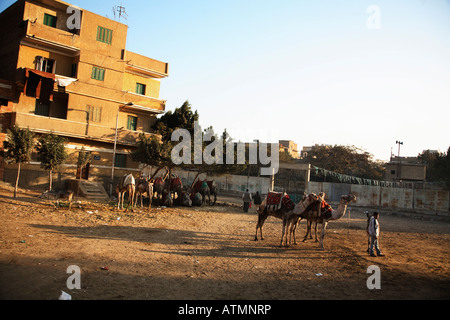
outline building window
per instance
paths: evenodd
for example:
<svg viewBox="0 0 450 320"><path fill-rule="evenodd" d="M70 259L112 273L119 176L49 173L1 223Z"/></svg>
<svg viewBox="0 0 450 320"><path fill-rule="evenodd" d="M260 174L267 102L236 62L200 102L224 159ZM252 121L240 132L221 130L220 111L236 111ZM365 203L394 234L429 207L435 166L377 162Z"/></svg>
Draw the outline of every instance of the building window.
<svg viewBox="0 0 450 320"><path fill-rule="evenodd" d="M114 166L120 168L126 168L126 160L127 156L124 154L116 154L115 157L115 161Z"/></svg>
<svg viewBox="0 0 450 320"><path fill-rule="evenodd" d="M79 64L76 63L72 64L71 71L71 77L76 78L77 76L78 65Z"/></svg>
<svg viewBox="0 0 450 320"><path fill-rule="evenodd" d="M45 72L50 73L55 73L56 65L56 61L51 59L46 58L39 56L37 57L36 58L36 70Z"/></svg>
<svg viewBox="0 0 450 320"><path fill-rule="evenodd" d="M87 106L86 109L87 115L87 119L91 122L101 122L102 111L102 107L91 106Z"/></svg>
<svg viewBox="0 0 450 320"><path fill-rule="evenodd" d="M112 42L112 35L113 31L109 29L102 27L98 26L97 33L97 41L103 42L109 44L113 43Z"/></svg>
<svg viewBox="0 0 450 320"><path fill-rule="evenodd" d="M49 115L50 107L50 103L47 104L43 103L38 99L36 99L35 111L35 115L44 116L48 117Z"/></svg>
<svg viewBox="0 0 450 320"><path fill-rule="evenodd" d="M132 116L128 116L127 127L128 130L136 131L137 129L137 117Z"/></svg>
<svg viewBox="0 0 450 320"><path fill-rule="evenodd" d="M59 93L55 93L52 101L44 102L39 99L36 99L35 110L35 115L48 117L52 118L63 119L67 119L68 103L69 98L68 94Z"/></svg>
<svg viewBox="0 0 450 320"><path fill-rule="evenodd" d="M56 16L53 16L48 14L44 14L44 25L50 26L51 27L56 28L56 23L57 19Z"/></svg>
<svg viewBox="0 0 450 320"><path fill-rule="evenodd" d="M101 81L104 81L105 71L105 69L102 69L97 67L93 67L91 77L93 79Z"/></svg>
<svg viewBox="0 0 450 320"><path fill-rule="evenodd" d="M137 83L136 86L136 93L141 95L145 95L146 91L146 86L145 84Z"/></svg>

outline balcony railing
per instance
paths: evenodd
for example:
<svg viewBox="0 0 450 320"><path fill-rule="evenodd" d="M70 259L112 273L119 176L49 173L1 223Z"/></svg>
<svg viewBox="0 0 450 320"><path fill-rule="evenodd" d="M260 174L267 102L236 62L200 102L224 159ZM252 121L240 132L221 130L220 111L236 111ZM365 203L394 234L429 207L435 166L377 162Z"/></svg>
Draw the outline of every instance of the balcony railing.
<svg viewBox="0 0 450 320"><path fill-rule="evenodd" d="M25 32L24 39L32 43L40 44L38 45L42 46L46 46L59 49L68 53L77 54L80 50L80 37L77 35L67 31L27 21Z"/></svg>
<svg viewBox="0 0 450 320"><path fill-rule="evenodd" d="M20 127L29 128L32 132L45 133L52 132L59 135L68 137L84 139L110 143L114 143L115 137L115 128L111 128L91 123L85 123L67 120L33 115L35 114L15 113L12 115L11 125L16 125ZM117 144L134 146L139 139L139 136L141 132L128 130L123 128L118 128L117 135ZM154 135L150 133L144 133L147 135Z"/></svg>
<svg viewBox="0 0 450 320"><path fill-rule="evenodd" d="M148 112L161 114L165 112L165 106L166 101L130 92L125 92L125 101L127 101L132 103L137 107L141 109L141 111L146 111Z"/></svg>
<svg viewBox="0 0 450 320"><path fill-rule="evenodd" d="M149 58L129 51L125 51L124 60L127 61L127 68L136 72L147 74L157 78L163 78L168 77L169 73L169 64L164 62Z"/></svg>

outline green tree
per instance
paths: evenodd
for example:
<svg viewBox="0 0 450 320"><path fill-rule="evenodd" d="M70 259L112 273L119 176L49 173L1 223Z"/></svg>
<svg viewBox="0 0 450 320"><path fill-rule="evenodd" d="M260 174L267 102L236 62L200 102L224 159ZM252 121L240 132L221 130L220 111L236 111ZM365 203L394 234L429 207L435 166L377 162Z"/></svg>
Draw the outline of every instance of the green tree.
<svg viewBox="0 0 450 320"><path fill-rule="evenodd" d="M450 187L450 146L446 153L436 152L431 152L427 150L422 153L418 155L418 159L423 163L427 165L426 179L430 182L445 182L448 187Z"/></svg>
<svg viewBox="0 0 450 320"><path fill-rule="evenodd" d="M313 165L333 172L361 178L377 180L382 180L384 175L385 169L382 163L373 160L373 155L354 146L347 146L337 145L333 146L325 145L320 146L316 146L310 151L309 151L305 161Z"/></svg>
<svg viewBox="0 0 450 320"><path fill-rule="evenodd" d="M220 137L216 134L211 126L203 130L200 127L196 132L195 125L199 120L199 115L197 111L193 111L189 101L185 101L181 107L177 108L173 111L169 111L157 120L153 128L155 133L161 135L162 139L158 147L156 140L150 141L141 137L136 150L132 155L134 160L147 164L161 166L166 166L171 170L174 166L171 157L172 148L182 142L172 142L172 135L175 130L180 129L184 129L188 131L191 139L190 152L190 159L191 164L181 164L180 167L187 169L195 170L199 173L205 173L212 175L231 173L242 170L243 165L236 165L236 153L234 156L235 164L231 165L226 163L227 152L231 152L235 150L229 150L226 146L228 142L232 141L225 129ZM195 164L194 158L195 154L194 143L195 139L201 139L202 143L202 152L212 143L221 139L223 150L222 159L223 164L218 163L208 164L204 163L200 164ZM211 141L205 141L205 136L207 133L211 135ZM216 158L215 148L210 155ZM195 135L201 135L201 137Z"/></svg>
<svg viewBox="0 0 450 320"><path fill-rule="evenodd" d="M53 171L57 169L67 158L68 156L65 146L67 139L60 136L56 135L52 133L42 135L38 140L36 148L38 153L38 159L41 163L42 168L49 171L49 190L52 191L52 177Z"/></svg>
<svg viewBox="0 0 450 320"><path fill-rule="evenodd" d="M31 154L33 150L34 146L34 134L28 129L23 129L16 126L11 127L13 128L7 130L7 135L6 139L3 143L3 150L1 151L1 155L7 163L13 163L18 164L17 176L16 179L14 193L14 198L18 197L17 196L17 192L19 181L21 166L22 163L29 162L31 159Z"/></svg>
<svg viewBox="0 0 450 320"><path fill-rule="evenodd" d="M171 144L170 140L165 140L161 141L156 135L149 136L143 133L139 134L139 139L136 145L137 148L131 152L132 159L137 162L147 165L160 167L167 166L171 166Z"/></svg>
<svg viewBox="0 0 450 320"><path fill-rule="evenodd" d="M161 135L163 141L171 141L171 137L174 130L179 129L187 129L193 137L194 132L194 128L195 122L199 120L199 115L197 111L192 111L190 103L186 100L180 108L176 108L173 112L171 111L166 112L163 116L156 121L153 128L157 134Z"/></svg>

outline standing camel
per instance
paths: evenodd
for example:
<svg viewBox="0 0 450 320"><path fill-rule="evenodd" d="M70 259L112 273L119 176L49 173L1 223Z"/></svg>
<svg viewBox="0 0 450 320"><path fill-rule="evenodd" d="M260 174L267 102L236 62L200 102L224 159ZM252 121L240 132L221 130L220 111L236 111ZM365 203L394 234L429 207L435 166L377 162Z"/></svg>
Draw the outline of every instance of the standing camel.
<svg viewBox="0 0 450 320"><path fill-rule="evenodd" d="M345 215L347 207L352 201L356 203L356 196L351 194L347 195L342 195L339 206L337 210L332 209L327 212L322 212L321 206L317 206L317 203L313 204L302 213L301 212L300 217L308 220L308 221L320 223L322 224L322 229L320 241L320 245L321 249L324 249L323 240L324 242L325 231L327 226L329 222L341 219ZM311 224L308 224L309 228L311 227Z"/></svg>
<svg viewBox="0 0 450 320"><path fill-rule="evenodd" d="M135 207L136 207L138 198L140 195L141 203L141 208L143 208L143 202L142 198L144 193L148 193L147 194L149 198L149 208L151 208L153 193L153 183L141 177L137 184L136 191Z"/></svg>
<svg viewBox="0 0 450 320"><path fill-rule="evenodd" d="M302 215L296 214L291 216L291 220L290 222L292 225L289 233L290 235L289 243L291 243L291 237L293 236L294 241L294 245L298 245L297 244L295 236L295 231L298 225L302 219ZM320 215L322 206L323 208L326 205L331 208L325 201L325 193L320 192L317 200L314 204L312 204L306 209L310 210L317 209ZM311 231L312 223L315 223L315 242L319 242L317 235L317 228L318 222L311 220L307 220L307 232L302 242L306 242L309 234L312 240L312 233Z"/></svg>
<svg viewBox="0 0 450 320"><path fill-rule="evenodd" d="M289 230L289 226L290 224L293 220L293 216L303 213L310 206L315 202L317 202L318 197L313 193L309 195L308 196L304 195L301 201L297 204L295 206L292 210L286 212L283 217L283 224L282 235L280 245L281 247L283 244L283 240L286 234L286 244L287 246L288 235L287 235L285 230ZM294 232L294 239L295 237L295 230Z"/></svg>
<svg viewBox="0 0 450 320"><path fill-rule="evenodd" d="M267 204L268 202L268 195L261 204L262 205L257 206L256 211L258 215L258 221L256 227L255 241L258 241L258 228L260 231L260 236L261 240L264 240L262 232L263 225L268 217L271 216L275 217L284 221L285 215L293 210L288 210L282 206L279 209L271 204ZM294 210L296 213L299 207L297 207L300 203L308 198L311 198L307 201L317 200L317 196L313 193L307 196L305 194L303 198L295 207Z"/></svg>
<svg viewBox="0 0 450 320"><path fill-rule="evenodd" d="M133 201L135 193L135 179L133 175L131 174L125 174L125 175L121 177L119 184L116 187L116 191L118 195L118 209L122 209L123 211L123 204L125 193L128 193L128 203L125 212L128 210L130 203L132 207L132 211L134 211L134 206Z"/></svg>

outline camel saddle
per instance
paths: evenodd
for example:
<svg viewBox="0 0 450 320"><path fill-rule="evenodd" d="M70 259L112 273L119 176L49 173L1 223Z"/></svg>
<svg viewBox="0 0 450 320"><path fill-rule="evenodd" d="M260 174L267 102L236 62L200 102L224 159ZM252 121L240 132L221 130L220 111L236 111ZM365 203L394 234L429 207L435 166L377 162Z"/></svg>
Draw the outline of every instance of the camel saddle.
<svg viewBox="0 0 450 320"><path fill-rule="evenodd" d="M328 219L331 218L332 212L332 207L324 200L320 201L320 199L309 206L318 211L319 211L320 208L321 214L321 215L324 219Z"/></svg>
<svg viewBox="0 0 450 320"><path fill-rule="evenodd" d="M290 199L289 195L286 194L282 199L282 206L288 210L289 211L294 209L295 207L295 203Z"/></svg>
<svg viewBox="0 0 450 320"><path fill-rule="evenodd" d="M279 205L281 201L282 197L282 193L273 192L269 192L267 195L266 205Z"/></svg>

